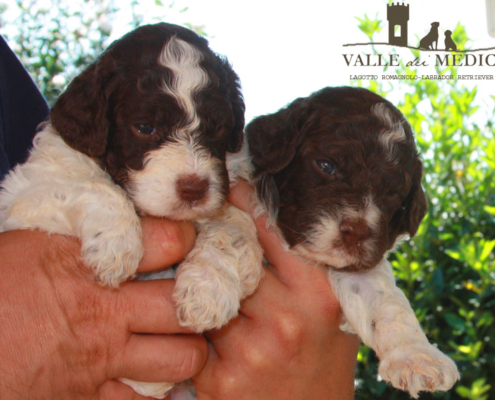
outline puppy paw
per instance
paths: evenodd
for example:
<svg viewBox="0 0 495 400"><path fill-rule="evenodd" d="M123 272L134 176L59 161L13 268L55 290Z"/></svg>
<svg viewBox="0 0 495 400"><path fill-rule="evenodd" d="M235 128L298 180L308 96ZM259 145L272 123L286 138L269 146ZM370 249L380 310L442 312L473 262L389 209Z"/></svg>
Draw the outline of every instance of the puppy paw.
<svg viewBox="0 0 495 400"><path fill-rule="evenodd" d="M245 244L241 245L239 251L240 256L238 258L239 267L238 268L242 290L241 297L244 298L254 293L258 286L264 274L263 266L263 250L256 237L256 240L247 240Z"/></svg>
<svg viewBox="0 0 495 400"><path fill-rule="evenodd" d="M103 285L114 287L118 287L120 283L134 276L143 254L142 237L141 228L139 222L134 224L126 229L119 232L113 229L105 229L98 230L88 235L83 236L82 241L82 250L81 250L83 261L94 270L95 275L95 279Z"/></svg>
<svg viewBox="0 0 495 400"><path fill-rule="evenodd" d="M123 383L129 386L137 393L143 396L148 397L159 399L164 399L173 387L175 385L172 383L168 383L164 382L160 383L142 382L133 381L125 378L118 379Z"/></svg>
<svg viewBox="0 0 495 400"><path fill-rule="evenodd" d="M384 380L389 382L396 388L409 392L413 398L417 398L419 392L424 391L432 392L449 390L460 378L458 370L454 362L435 347L429 344L422 346L412 347L406 351L402 348L398 348L385 357L381 362L379 368L379 373Z"/></svg>
<svg viewBox="0 0 495 400"><path fill-rule="evenodd" d="M174 299L177 306L178 317L182 325L188 327L197 332L219 328L238 315L241 300L255 291L263 274L262 262L263 252L258 240L255 225L249 216L236 208L230 206L225 208L222 214L214 218L202 221L198 226L199 235L196 240L196 246L188 255L177 271Z"/></svg>
<svg viewBox="0 0 495 400"><path fill-rule="evenodd" d="M187 269L187 265L181 265L178 271L173 297L176 304L178 317L181 325L189 328L196 332L201 332L218 328L224 325L231 319L237 316L240 307L241 291L241 286L239 281L239 277L234 274L229 276L219 275L217 271L205 265L201 268Z"/></svg>
<svg viewBox="0 0 495 400"><path fill-rule="evenodd" d="M224 242L229 241L229 246L224 247L224 253L230 257L232 266L238 271L242 289L242 298L246 297L254 293L258 286L264 271L262 267L263 261L263 249L258 239L256 227L253 221L249 215L233 207L229 207L224 213L223 220L227 225L221 230L228 232Z"/></svg>

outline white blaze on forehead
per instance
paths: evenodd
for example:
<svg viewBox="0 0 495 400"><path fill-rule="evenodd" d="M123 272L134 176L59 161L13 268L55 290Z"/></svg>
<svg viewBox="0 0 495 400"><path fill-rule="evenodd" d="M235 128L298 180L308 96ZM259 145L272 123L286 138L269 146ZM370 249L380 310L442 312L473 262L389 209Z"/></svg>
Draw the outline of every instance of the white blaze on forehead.
<svg viewBox="0 0 495 400"><path fill-rule="evenodd" d="M143 161L144 169L137 171L129 171L129 194L140 210L147 214L181 220L196 219L214 214L221 208L225 200L224 169L221 161L211 155L210 151L198 143L200 121L196 111L194 95L209 83L208 75L201 67L202 53L194 46L174 36L163 48L159 61L161 65L169 69L172 74L170 82L163 82L162 90L176 100L186 117L187 125L177 127L169 139L161 147L146 154ZM208 190L203 199L196 204L188 202L182 198L177 187L178 182L191 176L208 181Z"/></svg>
<svg viewBox="0 0 495 400"><path fill-rule="evenodd" d="M180 39L173 37L165 46L160 57L160 64L172 71L173 77L170 84L164 83L163 89L165 93L175 98L187 116L188 120L188 125L187 130L191 132L199 127L199 119L196 112L196 108L193 97L196 92L208 85L209 79L205 71L201 68L200 63L203 54L196 48L190 44Z"/></svg>
<svg viewBox="0 0 495 400"><path fill-rule="evenodd" d="M373 105L371 111L385 126L385 130L381 132L378 139L381 145L384 147L388 154L387 161L393 161L395 157L395 144L399 142L404 141L407 139L405 131L400 120L396 119L389 108L385 103L380 103Z"/></svg>

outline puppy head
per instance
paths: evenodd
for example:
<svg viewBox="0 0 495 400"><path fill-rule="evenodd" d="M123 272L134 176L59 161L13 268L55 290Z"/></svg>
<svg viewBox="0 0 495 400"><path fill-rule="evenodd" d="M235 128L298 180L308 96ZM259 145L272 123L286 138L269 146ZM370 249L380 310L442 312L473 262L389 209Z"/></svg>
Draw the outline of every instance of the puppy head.
<svg viewBox="0 0 495 400"><path fill-rule="evenodd" d="M228 179L225 163L226 152L238 151L242 143L242 133L244 126L244 104L240 91L239 79L226 61L212 52L205 40L189 30L173 25L162 23L140 27L112 44L96 62L76 77L57 101L51 113L51 123L68 145L100 162L118 184L126 189L141 213L178 219L189 219L211 214L217 211L225 201L228 188Z"/></svg>
<svg viewBox="0 0 495 400"><path fill-rule="evenodd" d="M452 34L453 33L449 30L446 30L445 33L444 33L447 38L450 38Z"/></svg>
<svg viewBox="0 0 495 400"><path fill-rule="evenodd" d="M411 128L397 109L381 97L365 89L341 87L324 89L304 99L298 99L277 113L257 118L245 128L257 180L257 192L291 248L306 258L338 268L369 269L376 265L395 244L399 236L407 234L413 236L426 212L426 198L421 186L422 168L415 146Z"/></svg>

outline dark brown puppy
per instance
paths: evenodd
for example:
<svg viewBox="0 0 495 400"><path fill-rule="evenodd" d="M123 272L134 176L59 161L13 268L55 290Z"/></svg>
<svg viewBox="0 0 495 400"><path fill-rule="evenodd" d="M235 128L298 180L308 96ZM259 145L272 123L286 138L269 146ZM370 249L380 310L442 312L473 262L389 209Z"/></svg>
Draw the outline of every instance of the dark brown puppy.
<svg viewBox="0 0 495 400"><path fill-rule="evenodd" d="M246 129L261 200L266 204L289 245L298 249L311 258L337 268L366 269L374 267L394 245L402 234L414 235L426 211L426 200L421 186L422 168L410 126L399 111L381 97L365 89L340 87L324 89L305 99L298 99L277 113L255 119Z"/></svg>
<svg viewBox="0 0 495 400"><path fill-rule="evenodd" d="M428 342L415 315L401 290L396 287L392 267L385 257L403 235L413 236L426 212L426 198L421 186L422 166L415 145L411 127L397 108L381 97L365 89L345 87L323 89L306 98L298 99L276 113L258 118L247 126L246 131L253 169L251 179L255 183L259 202L268 213L272 224L278 227L290 250L322 267L328 267L328 277L344 312L343 330L357 333L364 343L374 349L380 360L379 373L384 380L416 397L420 391L449 390L459 377L455 363Z"/></svg>

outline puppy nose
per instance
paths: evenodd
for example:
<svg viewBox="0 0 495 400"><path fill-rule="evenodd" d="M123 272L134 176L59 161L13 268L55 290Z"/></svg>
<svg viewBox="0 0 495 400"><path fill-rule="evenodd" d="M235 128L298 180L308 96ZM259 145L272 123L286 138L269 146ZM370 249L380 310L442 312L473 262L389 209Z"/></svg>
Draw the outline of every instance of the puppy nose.
<svg viewBox="0 0 495 400"><path fill-rule="evenodd" d="M191 175L184 177L180 178L177 182L177 191L182 200L189 202L195 202L203 199L207 192L209 188L209 183L207 179L203 179L196 175Z"/></svg>
<svg viewBox="0 0 495 400"><path fill-rule="evenodd" d="M357 220L345 219L341 222L340 228L342 235L344 243L347 245L355 246L359 244L370 236L369 228L365 221L361 219Z"/></svg>

